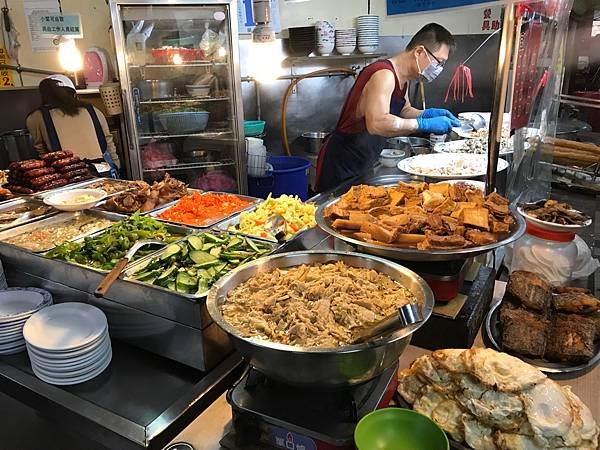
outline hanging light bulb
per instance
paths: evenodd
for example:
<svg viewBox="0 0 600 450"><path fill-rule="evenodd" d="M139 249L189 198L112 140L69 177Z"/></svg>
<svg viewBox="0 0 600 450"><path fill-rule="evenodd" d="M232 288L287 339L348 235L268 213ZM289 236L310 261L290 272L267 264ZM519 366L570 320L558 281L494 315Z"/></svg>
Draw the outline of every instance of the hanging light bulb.
<svg viewBox="0 0 600 450"><path fill-rule="evenodd" d="M276 80L281 71L281 54L278 43L275 38L275 33L271 25L271 11L270 0L253 0L253 8L254 18L256 25L252 33L252 42L250 50L249 75L261 82L268 82Z"/></svg>
<svg viewBox="0 0 600 450"><path fill-rule="evenodd" d="M217 54L219 58L223 58L225 57L227 53L226 49L222 46L221 45L218 49Z"/></svg>
<svg viewBox="0 0 600 450"><path fill-rule="evenodd" d="M183 59L179 53L175 53L172 59L173 64L177 65L181 65L183 63Z"/></svg>
<svg viewBox="0 0 600 450"><path fill-rule="evenodd" d="M58 45L58 53L59 63L62 69L67 72L76 72L82 70L83 66L83 59L80 52L75 45L75 41L71 38L60 38Z"/></svg>

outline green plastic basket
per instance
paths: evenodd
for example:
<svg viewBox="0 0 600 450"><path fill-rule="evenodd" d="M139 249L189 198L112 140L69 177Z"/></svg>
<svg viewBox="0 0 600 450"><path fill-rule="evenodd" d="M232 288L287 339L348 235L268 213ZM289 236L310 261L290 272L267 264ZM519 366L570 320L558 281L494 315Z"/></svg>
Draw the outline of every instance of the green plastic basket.
<svg viewBox="0 0 600 450"><path fill-rule="evenodd" d="M258 120L256 121L244 121L244 134L248 137L257 136L261 135L264 131L266 122Z"/></svg>

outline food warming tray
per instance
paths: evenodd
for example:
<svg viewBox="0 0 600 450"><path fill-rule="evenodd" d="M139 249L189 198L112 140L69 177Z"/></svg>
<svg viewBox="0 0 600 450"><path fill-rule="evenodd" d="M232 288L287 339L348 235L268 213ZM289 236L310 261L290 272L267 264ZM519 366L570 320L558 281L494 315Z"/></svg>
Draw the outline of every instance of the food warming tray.
<svg viewBox="0 0 600 450"><path fill-rule="evenodd" d="M33 222L3 231L0 231L0 242L5 240L25 233L29 233L48 226L58 225L78 216L90 216L107 219L116 222L128 217L120 214L101 211L88 210L81 212L64 212ZM104 230L104 229L85 232L69 240L73 241L80 240L87 236ZM43 253L54 247L53 243L45 249L38 251L32 253ZM26 251L32 251L22 247L7 242L3 242L8 245L14 245Z"/></svg>
<svg viewBox="0 0 600 450"><path fill-rule="evenodd" d="M343 234L334 229L331 225L332 221L324 216L324 210L340 200L339 197L330 200L319 206L316 212L316 221L318 226L331 235L354 246L360 251L383 257L401 261L448 261L458 259L463 259L473 257L512 243L523 235L525 231L525 219L511 207L511 212L516 222L512 225L510 234L505 238L495 243L486 245L459 249L447 250L422 250L408 247L404 248L390 247L361 241Z"/></svg>
<svg viewBox="0 0 600 450"><path fill-rule="evenodd" d="M103 182L111 184L123 185L123 188L111 194L107 192L107 198L117 195L131 188L127 185L131 184L127 180L123 180L108 178L92 178L81 182L68 185L48 191L39 192L33 195L36 199L37 198L43 199L51 194L71 190L71 189L88 188L92 185L99 182Z"/></svg>
<svg viewBox="0 0 600 450"><path fill-rule="evenodd" d="M165 223L166 226L169 233L174 234L181 235L182 238L193 233L194 231L193 229L186 227L168 223ZM101 269L86 265L60 259L57 260L65 263L83 267L87 269L102 273L108 273L111 271L107 270ZM67 242L80 242L89 237L96 237L104 233L106 229L103 229L86 235L77 239L74 239ZM140 259L140 260L152 255L153 255L161 250L159 249L147 255ZM137 260L129 263L126 269L131 265L136 264L139 260ZM172 242L174 243L180 240L178 238L177 241ZM165 246L169 244L165 244Z"/></svg>
<svg viewBox="0 0 600 450"><path fill-rule="evenodd" d="M7 213L14 209L25 206L30 207L32 211L39 207L42 208L47 208L47 211L39 215L32 217L28 217L23 220L18 218L11 222L4 223L0 222L0 230L4 230L29 223L57 214L59 211L41 202L30 197L23 197L6 201L0 203L0 214ZM22 213L19 217L21 217L27 213L27 211Z"/></svg>
<svg viewBox="0 0 600 450"><path fill-rule="evenodd" d="M596 341L595 347L596 353L589 361L580 364L564 362L552 362L541 359L529 358L510 351L510 354L536 367L543 372L550 374L569 374L575 376L579 376L593 369L600 361L600 342ZM501 344L502 336L500 320L500 306L502 302L498 302L491 307L486 317L484 329L485 336L489 341L493 348L498 351L504 351Z"/></svg>
<svg viewBox="0 0 600 450"><path fill-rule="evenodd" d="M160 207L148 213L152 217L166 223L172 223L187 227L191 227L201 229L207 229L212 227L226 219L245 211L251 210L263 201L263 199L238 194L234 194L222 192L212 192L206 191L201 193L201 195L232 195L246 201L253 202L245 208L227 215L223 217L210 221L202 226L189 224L160 218L158 216L178 203L180 199L179 200L175 200Z"/></svg>
<svg viewBox="0 0 600 450"><path fill-rule="evenodd" d="M162 249L145 256L139 260L131 263L123 272L124 275L123 280L135 284L144 286L151 289L155 289L162 292L166 292L175 295L183 296L189 299L203 299L207 297L208 291L201 295L189 294L183 293L168 289L168 288L143 282L132 278L135 273L145 268L152 259L159 257L167 250L164 246ZM277 244L270 241L254 237L253 239L267 245L271 246L271 252L265 255L266 257L276 251L279 247ZM186 238L184 238L173 243L182 242ZM228 233L232 235L236 233Z"/></svg>

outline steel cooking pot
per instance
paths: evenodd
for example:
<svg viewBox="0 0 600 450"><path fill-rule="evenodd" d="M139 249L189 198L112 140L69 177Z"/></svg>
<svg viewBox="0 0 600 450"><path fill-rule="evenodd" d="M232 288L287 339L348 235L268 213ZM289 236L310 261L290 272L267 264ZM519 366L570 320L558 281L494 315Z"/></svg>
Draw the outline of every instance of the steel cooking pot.
<svg viewBox="0 0 600 450"><path fill-rule="evenodd" d="M399 137L391 138L387 139L386 148L404 150L407 155L411 155L426 154L430 153L430 148L431 144L429 140L424 138L414 137Z"/></svg>
<svg viewBox="0 0 600 450"><path fill-rule="evenodd" d="M322 389L342 388L367 381L375 377L397 362L399 357L408 345L412 334L430 317L434 304L432 291L423 279L410 270L398 264L375 256L346 252L303 251L273 255L242 266L223 278L212 287L207 298L207 309L215 323L228 334L234 347L258 370L270 377L290 384L304 387ZM227 299L227 293L245 281L258 274L279 268L294 267L304 264L325 263L334 261L342 261L351 266L373 269L389 276L410 290L422 306L423 322L412 325L391 335L360 344L333 348L321 348L292 346L246 337L223 318L220 307Z"/></svg>
<svg viewBox="0 0 600 450"><path fill-rule="evenodd" d="M136 85L140 92L141 100L147 100L167 98L173 97L174 93L174 86L172 80L140 80Z"/></svg>

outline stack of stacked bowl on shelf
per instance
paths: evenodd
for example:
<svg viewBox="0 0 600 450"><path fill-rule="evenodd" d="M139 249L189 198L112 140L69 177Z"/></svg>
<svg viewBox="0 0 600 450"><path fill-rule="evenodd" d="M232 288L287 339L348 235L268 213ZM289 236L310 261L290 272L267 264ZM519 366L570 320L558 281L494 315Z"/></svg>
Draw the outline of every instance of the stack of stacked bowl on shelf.
<svg viewBox="0 0 600 450"><path fill-rule="evenodd" d="M338 53L342 55L349 55L353 53L356 48L357 33L355 28L351 28L347 29L335 30L335 47Z"/></svg>
<svg viewBox="0 0 600 450"><path fill-rule="evenodd" d="M357 18L358 44L359 51L364 54L371 54L376 52L379 47L379 16L375 15L364 15Z"/></svg>
<svg viewBox="0 0 600 450"><path fill-rule="evenodd" d="M328 56L333 50L335 46L335 28L330 22L326 21L318 21L315 26L316 33L317 47L317 52L322 56Z"/></svg>

